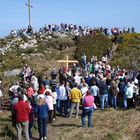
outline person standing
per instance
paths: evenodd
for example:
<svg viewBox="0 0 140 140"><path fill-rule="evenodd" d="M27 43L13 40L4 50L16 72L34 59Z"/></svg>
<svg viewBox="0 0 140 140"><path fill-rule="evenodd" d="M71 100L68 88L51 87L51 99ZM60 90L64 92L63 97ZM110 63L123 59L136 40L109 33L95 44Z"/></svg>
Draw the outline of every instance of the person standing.
<svg viewBox="0 0 140 140"><path fill-rule="evenodd" d="M68 113L67 111L68 107L68 97L65 86L65 81L62 81L62 83L60 83L59 90L59 96L58 96L60 103L60 115L63 116L63 107L64 109L64 117L67 117Z"/></svg>
<svg viewBox="0 0 140 140"><path fill-rule="evenodd" d="M2 112L2 108L3 96L3 92L2 94L3 89L2 84L2 80L0 80L0 112Z"/></svg>
<svg viewBox="0 0 140 140"><path fill-rule="evenodd" d="M134 106L133 101L133 95L134 91L133 86L130 82L128 82L127 87L125 94L126 98L126 102L125 109L130 109L131 107L131 110Z"/></svg>
<svg viewBox="0 0 140 140"><path fill-rule="evenodd" d="M46 140L47 138L47 127L48 113L49 109L47 103L45 101L45 96L43 94L39 94L37 98L38 98L38 102L36 106L35 111L37 115L38 128L39 134L39 140Z"/></svg>
<svg viewBox="0 0 140 140"><path fill-rule="evenodd" d="M107 84L106 83L103 79L101 79L99 84L100 98L101 106L101 110L104 110L105 104L106 101L106 106L108 109L108 93L109 93Z"/></svg>
<svg viewBox="0 0 140 140"><path fill-rule="evenodd" d="M99 90L98 86L97 86L95 81L92 81L91 84L90 90L91 94L94 98L95 100L95 104L98 105L99 103Z"/></svg>
<svg viewBox="0 0 140 140"><path fill-rule="evenodd" d="M111 84L109 91L109 92L111 99L111 104L114 109L117 109L117 98L119 90L115 81L112 81Z"/></svg>
<svg viewBox="0 0 140 140"><path fill-rule="evenodd" d="M29 103L28 103L23 100L24 98L25 97L21 94L20 93L18 97L19 101L13 106L13 109L15 114L16 124L17 136L17 140L21 140L22 136L22 130L24 131L26 140L30 140L29 137L28 129L29 125L29 118L30 108Z"/></svg>
<svg viewBox="0 0 140 140"><path fill-rule="evenodd" d="M52 91L50 89L46 89L45 92L45 96L46 94L45 100L48 106L49 111L48 112L48 121L49 125L51 123L53 123L53 111L54 109L53 104L53 100Z"/></svg>
<svg viewBox="0 0 140 140"><path fill-rule="evenodd" d="M86 63L87 65L86 58L87 58L85 54L83 54L82 59L82 66L85 71L86 67Z"/></svg>
<svg viewBox="0 0 140 140"><path fill-rule="evenodd" d="M87 114L88 117L88 127L91 128L92 126L92 116L94 108L94 98L91 94L90 91L87 91L86 96L84 98L82 104L83 102L83 107L81 119L82 121L82 126L84 129L85 125L85 118Z"/></svg>
<svg viewBox="0 0 140 140"><path fill-rule="evenodd" d="M79 111L80 101L82 99L82 95L81 91L77 88L77 84L75 84L74 87L70 92L71 108L70 113L70 114L69 118L71 118L75 105L76 107L76 118L78 118Z"/></svg>

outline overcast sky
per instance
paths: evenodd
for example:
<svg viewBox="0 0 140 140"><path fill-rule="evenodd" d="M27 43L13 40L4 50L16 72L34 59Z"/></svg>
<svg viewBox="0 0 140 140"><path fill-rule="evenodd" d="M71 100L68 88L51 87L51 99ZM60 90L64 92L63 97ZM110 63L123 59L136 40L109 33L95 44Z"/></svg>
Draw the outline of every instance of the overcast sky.
<svg viewBox="0 0 140 140"><path fill-rule="evenodd" d="M140 0L31 0L33 8L31 9L32 21L32 25L34 29L39 29L37 28L41 27L46 24L51 24L53 23L58 24L62 22L65 23L71 23L75 24L88 26L93 27L99 27L101 26L110 28L115 26L123 28L124 27L130 27L134 26L139 33L140 31L140 20L139 16L140 12ZM18 29L29 26L28 25L28 10L26 5L24 4L28 2L28 0L0 0L0 35L1 37L8 34L9 33L11 29Z"/></svg>

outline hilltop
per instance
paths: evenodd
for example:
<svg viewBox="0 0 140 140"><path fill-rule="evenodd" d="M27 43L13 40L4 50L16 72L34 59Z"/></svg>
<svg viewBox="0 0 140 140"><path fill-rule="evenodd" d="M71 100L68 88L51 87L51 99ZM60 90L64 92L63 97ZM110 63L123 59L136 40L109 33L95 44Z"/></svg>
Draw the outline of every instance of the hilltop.
<svg viewBox="0 0 140 140"><path fill-rule="evenodd" d="M0 39L0 75L3 79L4 89L5 87L5 93L7 93L7 89L12 82L19 78L17 74L23 67L26 63L38 73L38 75L49 75L51 71L54 67L58 69L63 65L59 63L55 60L61 59L65 59L68 54L69 58L74 60L75 59L81 61L81 56L85 53L89 62L92 55L96 55L100 59L107 54L108 49L113 50L116 45L115 52L112 52L112 56L108 62L113 66L120 65L121 68L125 68L130 69L133 65L138 71L140 68L140 56L139 58L140 50L140 34L135 33L129 34L124 34L118 35L116 40L117 41L113 42L114 36L106 36L100 32L96 32L96 34L91 36L83 36L79 37L66 33L62 33L52 32L39 35L40 34L35 34L31 36L24 35L16 37L12 36L8 36L4 38ZM69 140L71 139L76 140L80 139L84 140L88 139L107 140L136 140L140 139L139 131L140 133L139 117L140 113L139 110L130 110L126 111L109 109L103 112L99 110L95 111L93 117L93 123L94 127L91 129L86 128L84 129L80 129L81 123L80 116L78 120L73 118L72 119L64 118L57 116L57 120L52 124L54 125L49 125L49 139L54 140ZM14 131L11 125L11 120L9 112L4 112L5 114L0 116L1 122L0 124L1 128L0 136L2 136L4 140L10 140L13 135L14 138ZM37 132L34 128L35 137L38 137ZM4 95L7 97L7 94Z"/></svg>

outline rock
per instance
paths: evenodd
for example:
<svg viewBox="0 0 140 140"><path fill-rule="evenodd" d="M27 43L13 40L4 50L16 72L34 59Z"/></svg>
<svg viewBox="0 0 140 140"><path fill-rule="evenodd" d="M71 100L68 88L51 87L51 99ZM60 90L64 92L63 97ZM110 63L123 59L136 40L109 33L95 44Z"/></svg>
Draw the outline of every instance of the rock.
<svg viewBox="0 0 140 140"><path fill-rule="evenodd" d="M7 50L8 50L10 46L5 46L7 47L0 48L0 52L3 56Z"/></svg>
<svg viewBox="0 0 140 140"><path fill-rule="evenodd" d="M33 53L29 55L32 57L40 57L44 58L44 55L40 53Z"/></svg>
<svg viewBox="0 0 140 140"><path fill-rule="evenodd" d="M28 42L31 44L36 44L37 42L37 40L35 39L33 39Z"/></svg>
<svg viewBox="0 0 140 140"><path fill-rule="evenodd" d="M20 69L15 69L13 70L12 70L4 72L4 76L6 77L15 76L20 74L22 70Z"/></svg>

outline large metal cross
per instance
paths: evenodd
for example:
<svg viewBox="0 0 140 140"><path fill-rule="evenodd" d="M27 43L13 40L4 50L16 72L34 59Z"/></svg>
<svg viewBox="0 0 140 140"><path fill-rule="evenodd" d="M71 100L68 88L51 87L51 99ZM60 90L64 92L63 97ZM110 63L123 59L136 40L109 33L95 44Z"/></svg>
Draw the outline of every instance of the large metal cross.
<svg viewBox="0 0 140 140"><path fill-rule="evenodd" d="M28 5L26 2L26 6L28 6L28 10L29 22L29 26L31 26L31 8L33 8L31 5L31 0L28 0Z"/></svg>

